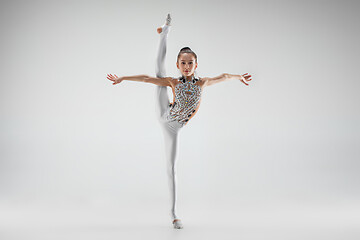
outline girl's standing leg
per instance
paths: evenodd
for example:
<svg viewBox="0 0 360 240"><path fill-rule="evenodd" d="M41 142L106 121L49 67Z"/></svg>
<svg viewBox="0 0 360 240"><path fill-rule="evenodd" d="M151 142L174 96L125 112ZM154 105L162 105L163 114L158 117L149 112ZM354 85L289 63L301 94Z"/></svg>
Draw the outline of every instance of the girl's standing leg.
<svg viewBox="0 0 360 240"><path fill-rule="evenodd" d="M176 166L176 161L178 157L179 142L179 138L178 137L179 131L168 128L168 126L163 126L164 139L165 145L165 158L166 158L168 182L170 193L171 212L170 213L172 220L178 219L176 207L177 199L177 189Z"/></svg>

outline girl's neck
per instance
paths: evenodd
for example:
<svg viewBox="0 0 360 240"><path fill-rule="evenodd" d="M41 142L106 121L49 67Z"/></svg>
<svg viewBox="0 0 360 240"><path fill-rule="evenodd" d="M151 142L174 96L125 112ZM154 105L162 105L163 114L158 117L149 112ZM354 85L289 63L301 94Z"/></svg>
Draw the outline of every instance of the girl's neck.
<svg viewBox="0 0 360 240"><path fill-rule="evenodd" d="M183 74L183 77L188 81L190 81L194 79L194 74L189 76L184 76Z"/></svg>

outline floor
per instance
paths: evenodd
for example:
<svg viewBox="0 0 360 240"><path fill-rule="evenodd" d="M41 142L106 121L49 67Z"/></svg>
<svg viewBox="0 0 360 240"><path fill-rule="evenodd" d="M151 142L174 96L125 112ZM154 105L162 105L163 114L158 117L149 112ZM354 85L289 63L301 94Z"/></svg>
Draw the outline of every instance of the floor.
<svg viewBox="0 0 360 240"><path fill-rule="evenodd" d="M221 206L217 205L211 206L198 205L182 207L182 221L184 225L184 229L173 229L170 217L165 213L166 207L154 203L150 209L142 204L85 204L41 204L37 203L22 204L9 203L0 205L0 240L31 239L41 240L72 239L77 240L84 239L88 240L97 239L185 239L268 239L280 240L299 239L317 239L341 239L351 240L360 239L360 229L359 206L347 205L290 205L292 204Z"/></svg>

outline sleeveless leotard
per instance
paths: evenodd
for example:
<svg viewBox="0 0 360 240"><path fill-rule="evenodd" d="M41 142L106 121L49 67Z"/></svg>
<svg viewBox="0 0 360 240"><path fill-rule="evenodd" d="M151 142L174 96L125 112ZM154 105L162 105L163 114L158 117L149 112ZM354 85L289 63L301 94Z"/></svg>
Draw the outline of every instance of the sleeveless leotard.
<svg viewBox="0 0 360 240"><path fill-rule="evenodd" d="M167 115L168 120L175 120L179 122L184 124L188 121L190 116L194 113L200 101L201 95L201 87L195 84L199 79L192 77L192 80L186 80L183 76L177 79L180 83L175 86L175 99L174 103L170 104L170 108L168 116Z"/></svg>

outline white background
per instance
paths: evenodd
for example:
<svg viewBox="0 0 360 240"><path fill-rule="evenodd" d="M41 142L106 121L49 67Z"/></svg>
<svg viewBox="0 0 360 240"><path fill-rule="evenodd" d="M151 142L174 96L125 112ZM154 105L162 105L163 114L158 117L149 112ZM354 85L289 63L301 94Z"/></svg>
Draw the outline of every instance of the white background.
<svg viewBox="0 0 360 240"><path fill-rule="evenodd" d="M0 239L65 239L129 239L133 238L224 239L238 237L245 239L353 239L360 237L359 144L359 60L360 52L359 3L354 1L129 1L0 1L1 134L0 179ZM213 77L223 73L240 74L251 73L253 80L248 86L235 79L205 88L199 112L180 133L180 150L177 165L178 199L178 213L184 224L183 230L172 229L162 132L155 114L155 85L128 81L115 85L105 77L109 73L125 76L143 74L155 76L155 61L159 40L156 28L163 25L168 12L172 17L172 28L169 34L166 63L167 76L179 77L175 59L181 47L188 46L199 56L197 74L201 77Z"/></svg>

